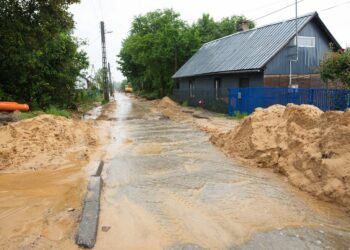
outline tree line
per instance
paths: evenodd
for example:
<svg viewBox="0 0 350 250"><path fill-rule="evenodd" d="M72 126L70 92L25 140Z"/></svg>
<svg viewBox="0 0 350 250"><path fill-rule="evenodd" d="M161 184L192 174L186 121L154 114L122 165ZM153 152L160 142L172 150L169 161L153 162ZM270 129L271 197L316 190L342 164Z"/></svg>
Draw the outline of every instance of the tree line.
<svg viewBox="0 0 350 250"><path fill-rule="evenodd" d="M130 31L128 37L123 41L122 48L118 56L119 68L127 79L132 83L133 88L141 94L149 94L155 97L161 97L171 92L174 87L174 82L171 77L204 43L232 34L240 30L239 24L246 19L244 16L232 16L216 21L208 14L204 14L194 24L189 24L180 18L180 14L171 9L166 9L149 12L143 15L136 16L132 22ZM252 28L255 26L254 22L249 21L249 27Z"/></svg>
<svg viewBox="0 0 350 250"><path fill-rule="evenodd" d="M74 108L75 101L77 97L76 80L82 70L87 68L89 64L86 53L79 49L81 42L76 39L72 34L74 23L72 15L68 11L69 4L81 2L78 0L57 0L53 1L41 0L0 0L0 100L23 102L29 103L34 108L45 108L53 105L62 108Z"/></svg>

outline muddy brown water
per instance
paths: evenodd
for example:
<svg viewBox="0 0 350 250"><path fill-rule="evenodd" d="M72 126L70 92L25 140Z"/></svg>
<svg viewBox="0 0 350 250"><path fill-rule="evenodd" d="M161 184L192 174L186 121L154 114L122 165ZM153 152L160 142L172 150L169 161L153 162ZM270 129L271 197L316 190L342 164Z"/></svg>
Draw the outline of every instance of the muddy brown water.
<svg viewBox="0 0 350 250"><path fill-rule="evenodd" d="M154 113L147 102L136 100L118 93L116 97L118 107L115 113L110 114L110 126L114 140L108 147L107 159L103 174L104 188L102 199L101 215L96 249L162 249L350 249L350 220L348 216L332 204L321 202L289 186L281 177L266 170L242 166L227 158L207 140L209 136L189 125L168 120L158 113ZM101 230L102 226L111 228L106 232Z"/></svg>

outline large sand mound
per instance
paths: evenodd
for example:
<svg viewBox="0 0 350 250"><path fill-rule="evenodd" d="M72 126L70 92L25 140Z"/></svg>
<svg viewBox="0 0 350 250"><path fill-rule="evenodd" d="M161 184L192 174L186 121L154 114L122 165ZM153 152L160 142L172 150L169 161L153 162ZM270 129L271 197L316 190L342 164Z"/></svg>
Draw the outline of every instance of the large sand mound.
<svg viewBox="0 0 350 250"><path fill-rule="evenodd" d="M13 123L6 126L0 127L0 170L17 170L36 169L44 167L61 165L88 159L91 148L97 144L98 137L94 130L93 123L70 119L62 117L47 115L42 115L35 118Z"/></svg>
<svg viewBox="0 0 350 250"><path fill-rule="evenodd" d="M338 111L324 112L313 106L307 105L296 105L290 104L287 106L275 105L265 109L258 109L250 116L242 120L238 126L230 131L212 136L211 141L222 149L226 154L251 163L260 167L272 168L277 172L286 175L292 184L326 201L334 201L350 209L350 110L343 112Z"/></svg>

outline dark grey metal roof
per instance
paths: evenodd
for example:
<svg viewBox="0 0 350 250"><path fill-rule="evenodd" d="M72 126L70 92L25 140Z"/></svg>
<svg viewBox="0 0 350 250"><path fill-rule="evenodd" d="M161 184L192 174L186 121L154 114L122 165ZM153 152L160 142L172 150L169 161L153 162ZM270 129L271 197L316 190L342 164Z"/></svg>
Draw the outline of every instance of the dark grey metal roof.
<svg viewBox="0 0 350 250"><path fill-rule="evenodd" d="M200 75L223 72L230 72L256 70L262 69L266 63L284 47L295 35L295 19L288 20L256 28L248 31L236 33L204 44L175 74L172 78L179 78ZM319 15L315 12L298 18L298 26L300 30L314 17Z"/></svg>

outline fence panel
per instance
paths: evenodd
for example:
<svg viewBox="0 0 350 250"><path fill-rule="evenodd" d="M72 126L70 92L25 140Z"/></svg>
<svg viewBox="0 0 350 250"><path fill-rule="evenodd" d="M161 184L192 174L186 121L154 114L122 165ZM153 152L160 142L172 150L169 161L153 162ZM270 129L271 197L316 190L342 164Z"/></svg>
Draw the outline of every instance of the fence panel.
<svg viewBox="0 0 350 250"><path fill-rule="evenodd" d="M257 87L255 88L230 88L228 91L228 103L229 105L228 110L229 114L233 114L238 111L241 113L251 113L258 107L265 108L275 104L287 105L288 103L301 104L310 104L316 106L325 111L330 110L344 110L350 107L350 90L322 89L283 88L271 87Z"/></svg>

